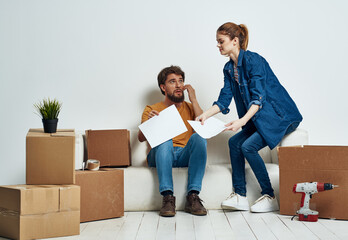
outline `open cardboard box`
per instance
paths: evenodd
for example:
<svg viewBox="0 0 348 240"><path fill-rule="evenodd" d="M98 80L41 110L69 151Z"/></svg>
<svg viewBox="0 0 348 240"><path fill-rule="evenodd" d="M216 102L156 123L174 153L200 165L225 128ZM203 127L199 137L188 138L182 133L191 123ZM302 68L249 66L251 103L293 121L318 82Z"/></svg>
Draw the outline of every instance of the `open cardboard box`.
<svg viewBox="0 0 348 240"><path fill-rule="evenodd" d="M293 193L293 186L298 183L305 182L316 182L331 183L340 186L331 190L320 192L313 195L310 201L310 209L318 211L321 218L348 219L348 210L347 206L348 200L348 146L296 146L292 147L279 147L278 152L280 175L280 214L289 215L295 215L297 210L300 209L301 197L303 195Z"/></svg>

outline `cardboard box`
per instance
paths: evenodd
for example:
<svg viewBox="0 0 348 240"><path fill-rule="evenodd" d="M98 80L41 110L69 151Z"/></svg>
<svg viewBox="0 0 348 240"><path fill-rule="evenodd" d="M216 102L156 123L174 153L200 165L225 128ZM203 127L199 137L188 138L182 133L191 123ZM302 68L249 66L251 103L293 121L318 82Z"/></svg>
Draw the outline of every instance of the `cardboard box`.
<svg viewBox="0 0 348 240"><path fill-rule="evenodd" d="M26 184L35 184L39 185L46 184L74 184L75 160L75 134L74 130L59 130L55 133L44 133L42 129L30 129L26 137Z"/></svg>
<svg viewBox="0 0 348 240"><path fill-rule="evenodd" d="M87 145L88 159L95 159L100 161L100 166L131 166L130 147L130 135L129 131L125 129L119 130L87 130L86 133Z"/></svg>
<svg viewBox="0 0 348 240"><path fill-rule="evenodd" d="M348 146L296 146L294 147L282 147L278 148L278 153L280 173L280 214L289 215L295 215L300 206L302 195L293 193L293 186L298 183L305 182L315 182L332 183L340 187L317 193L313 195L310 201L310 209L318 211L321 218L348 219L348 209L346 206L348 202Z"/></svg>
<svg viewBox="0 0 348 240"><path fill-rule="evenodd" d="M104 169L99 171L76 171L76 184L81 187L81 222L120 217L124 215L124 174L122 169Z"/></svg>
<svg viewBox="0 0 348 240"><path fill-rule="evenodd" d="M0 186L0 236L15 239L32 239L78 235L80 231L80 187L75 185L63 185L59 186L39 185L15 185L11 186Z"/></svg>

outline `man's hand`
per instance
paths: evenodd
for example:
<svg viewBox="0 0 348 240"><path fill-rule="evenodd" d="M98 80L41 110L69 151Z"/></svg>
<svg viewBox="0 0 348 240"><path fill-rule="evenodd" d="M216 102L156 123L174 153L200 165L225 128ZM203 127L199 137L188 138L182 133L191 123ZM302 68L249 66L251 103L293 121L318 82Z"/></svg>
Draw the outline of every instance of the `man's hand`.
<svg viewBox="0 0 348 240"><path fill-rule="evenodd" d="M225 130L225 131L230 130L235 132L237 131L246 124L244 121L245 120L239 119L226 124L225 126L228 127Z"/></svg>
<svg viewBox="0 0 348 240"><path fill-rule="evenodd" d="M159 112L154 110L150 111L148 115L148 119L152 118L152 117L160 115L159 114Z"/></svg>
<svg viewBox="0 0 348 240"><path fill-rule="evenodd" d="M189 99L192 104L194 102L197 101L196 97L195 90L190 84L186 84L185 86L184 84L184 90L187 90Z"/></svg>
<svg viewBox="0 0 348 240"><path fill-rule="evenodd" d="M144 135L141 131L140 129L138 132L138 139L141 143L142 142L146 141L146 139ZM148 119L149 119L157 115L159 115L159 112L155 110L151 110L148 114Z"/></svg>
<svg viewBox="0 0 348 240"><path fill-rule="evenodd" d="M201 115L203 112L203 111L199 105L199 104L196 97L195 90L190 84L185 84L183 88L184 92L186 89L188 93L189 100L192 104L194 112L194 115L197 116Z"/></svg>

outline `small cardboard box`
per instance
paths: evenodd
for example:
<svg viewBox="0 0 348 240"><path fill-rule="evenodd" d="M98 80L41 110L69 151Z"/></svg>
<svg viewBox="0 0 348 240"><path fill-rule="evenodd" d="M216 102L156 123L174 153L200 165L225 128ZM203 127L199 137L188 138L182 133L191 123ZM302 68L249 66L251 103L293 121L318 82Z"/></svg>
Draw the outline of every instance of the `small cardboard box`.
<svg viewBox="0 0 348 240"><path fill-rule="evenodd" d="M74 130L59 130L55 133L44 133L42 129L30 129L26 137L26 184L35 184L39 185L46 184L74 184L75 158L75 134Z"/></svg>
<svg viewBox="0 0 348 240"><path fill-rule="evenodd" d="M88 159L95 159L100 161L100 166L131 166L130 147L130 134L128 130L124 129L119 130L87 130L86 132Z"/></svg>
<svg viewBox="0 0 348 240"><path fill-rule="evenodd" d="M289 215L295 215L297 210L300 208L302 194L292 192L294 184L305 182L313 182L332 183L340 187L314 194L310 200L310 209L319 212L319 217L324 218L348 219L348 209L346 205L348 202L348 146L295 146L293 147L279 147L278 152L280 175L280 214Z"/></svg>
<svg viewBox="0 0 348 240"><path fill-rule="evenodd" d="M0 236L15 239L32 239L56 237L75 235L79 235L80 220L79 222L80 212L80 187L75 185L62 185L58 186L48 185L15 185L11 186L0 186Z"/></svg>
<svg viewBox="0 0 348 240"><path fill-rule="evenodd" d="M124 173L122 169L104 169L99 171L76 171L76 184L81 187L81 222L84 222L112 218L124 216Z"/></svg>

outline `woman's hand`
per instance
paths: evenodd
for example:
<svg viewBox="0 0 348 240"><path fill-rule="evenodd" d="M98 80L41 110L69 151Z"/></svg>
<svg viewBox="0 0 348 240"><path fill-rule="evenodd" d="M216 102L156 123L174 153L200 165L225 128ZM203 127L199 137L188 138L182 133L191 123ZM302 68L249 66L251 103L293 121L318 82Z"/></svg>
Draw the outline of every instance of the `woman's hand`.
<svg viewBox="0 0 348 240"><path fill-rule="evenodd" d="M195 119L196 121L200 121L203 126L204 124L204 122L209 118L212 116L213 116L219 112L220 112L220 110L218 106L216 105L214 105L206 111L204 112Z"/></svg>
<svg viewBox="0 0 348 240"><path fill-rule="evenodd" d="M152 118L152 117L160 115L159 114L159 112L155 110L151 110L148 115L148 119Z"/></svg>
<svg viewBox="0 0 348 240"><path fill-rule="evenodd" d="M230 130L235 132L237 131L246 124L244 121L245 120L239 119L226 124L225 126L228 127L225 130L225 131Z"/></svg>
<svg viewBox="0 0 348 240"><path fill-rule="evenodd" d="M203 113L197 117L196 118L195 120L198 121L202 122L201 123L201 125L204 125L204 121L208 119L207 115L206 117L206 112Z"/></svg>

